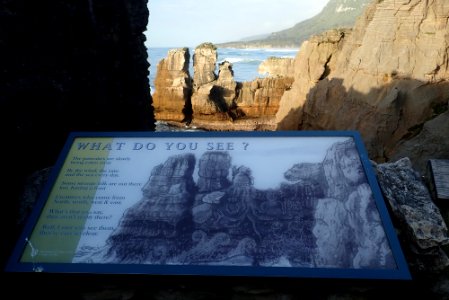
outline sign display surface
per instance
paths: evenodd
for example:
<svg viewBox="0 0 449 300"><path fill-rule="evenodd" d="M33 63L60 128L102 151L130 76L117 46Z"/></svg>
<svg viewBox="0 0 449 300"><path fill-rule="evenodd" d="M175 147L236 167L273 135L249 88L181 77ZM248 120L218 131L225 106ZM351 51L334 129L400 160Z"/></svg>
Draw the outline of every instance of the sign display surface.
<svg viewBox="0 0 449 300"><path fill-rule="evenodd" d="M70 136L54 170L7 267L8 271L31 272L141 273L159 275L276 276L295 277L408 279L410 275L361 140L357 132L194 132L168 133L74 133Z"/></svg>

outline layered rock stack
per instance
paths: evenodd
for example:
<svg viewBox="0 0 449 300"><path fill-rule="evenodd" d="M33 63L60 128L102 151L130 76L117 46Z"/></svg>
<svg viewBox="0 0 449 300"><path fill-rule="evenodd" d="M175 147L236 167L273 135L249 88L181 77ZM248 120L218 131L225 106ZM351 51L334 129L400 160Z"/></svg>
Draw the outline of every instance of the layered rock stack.
<svg viewBox="0 0 449 300"><path fill-rule="evenodd" d="M211 83L217 79L217 77L215 73L217 60L217 48L211 43L203 43L195 48L193 59L194 77L194 84L195 88L198 88L209 83Z"/></svg>
<svg viewBox="0 0 449 300"><path fill-rule="evenodd" d="M270 57L259 65L258 70L259 74L267 74L272 77L276 77L280 76L287 77L292 77L294 73L294 64L295 60L291 58L275 57Z"/></svg>
<svg viewBox="0 0 449 300"><path fill-rule="evenodd" d="M179 49L173 49L168 52L167 58L163 59L158 63L157 74L155 81L155 86L156 90L153 96L153 104L156 120L163 120L181 122L189 118L190 110L190 99L192 92L192 83L189 71L190 54L188 48L181 48Z"/></svg>
<svg viewBox="0 0 449 300"><path fill-rule="evenodd" d="M273 64L274 58L263 68L271 68L270 77L256 79L251 82L240 83L235 81L231 63L225 60L219 64L218 76L215 72L217 68L217 49L212 43L204 43L196 47L193 57L193 64L194 72L192 85L187 85L190 81L187 69L189 55L180 55L179 51L187 52L183 49L170 51L167 58L158 65L158 73L156 79L156 92L154 96L154 105L156 113L156 119L165 121L186 122L208 129L219 130L240 130L275 129L274 118L279 108L279 103L283 93L291 87L293 80L291 73L292 60L280 59L282 66L275 67ZM183 60L175 59L180 56ZM190 86L193 90L190 95ZM170 64L172 69L167 69ZM169 62L174 60L174 64Z"/></svg>
<svg viewBox="0 0 449 300"><path fill-rule="evenodd" d="M216 87L218 92L223 99L226 107L230 109L233 108L235 99L237 94L237 83L234 79L234 75L231 62L225 61L219 64L219 70L217 83Z"/></svg>
<svg viewBox="0 0 449 300"><path fill-rule="evenodd" d="M192 96L192 108L195 120L210 121L231 121L228 111L232 105L233 98L232 95L235 94L235 89L230 91L229 88L232 88L231 83L234 82L231 65L227 62L222 63L224 64L220 70L221 78L215 74L217 58L217 49L212 43L204 43L195 48L194 61L194 92Z"/></svg>
<svg viewBox="0 0 449 300"><path fill-rule="evenodd" d="M265 78L258 78L249 82L243 82L240 88L238 97L236 100L236 104L239 109L240 115L244 115L245 117L257 120L261 118L259 125L268 124L266 125L274 126L273 120L277 112L278 112L281 98L285 91L289 89L293 82L293 77L267 77Z"/></svg>

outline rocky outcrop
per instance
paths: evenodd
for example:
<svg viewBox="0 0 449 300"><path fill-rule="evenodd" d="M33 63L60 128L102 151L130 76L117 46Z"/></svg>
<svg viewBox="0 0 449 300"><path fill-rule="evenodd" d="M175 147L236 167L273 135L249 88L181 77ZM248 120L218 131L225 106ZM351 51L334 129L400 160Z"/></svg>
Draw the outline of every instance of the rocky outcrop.
<svg viewBox="0 0 449 300"><path fill-rule="evenodd" d="M218 77L215 88L215 91L213 91L213 94L217 93L222 97L227 108L232 108L234 105L234 101L236 97L237 89L237 83L234 79L234 76L232 68L232 64L227 61L225 61L219 64L219 70Z"/></svg>
<svg viewBox="0 0 449 300"><path fill-rule="evenodd" d="M210 43L204 43L195 48L194 61L194 91L191 100L192 108L194 116L194 123L197 120L209 122L220 121L231 121L232 119L228 112L232 105L236 92L235 90L236 84L233 78L232 65L227 62L223 62L220 66L220 70L221 76L217 77L215 73L217 57L216 47Z"/></svg>
<svg viewBox="0 0 449 300"><path fill-rule="evenodd" d="M287 77L293 77L294 71L294 59L290 58L270 57L264 61L259 65L258 70L259 74L264 75L268 74L269 76L274 77L280 76Z"/></svg>
<svg viewBox="0 0 449 300"><path fill-rule="evenodd" d="M217 60L217 49L214 44L208 43L203 43L195 48L193 59L194 76L193 80L195 89L197 89L201 86L208 84L216 80L217 77L215 73Z"/></svg>
<svg viewBox="0 0 449 300"><path fill-rule="evenodd" d="M416 131L420 133L398 145L391 158L394 161L404 157L409 157L414 163L414 168L422 174L425 172L429 159L449 159L449 113L448 111L425 123L422 127L418 125Z"/></svg>
<svg viewBox="0 0 449 300"><path fill-rule="evenodd" d="M304 42L295 59L294 72L295 77L291 89L285 92L280 102L280 108L276 115L277 129L298 129L301 123L302 108L306 102L308 98L310 90L322 79L329 75L331 69L335 69L335 55L342 46L345 36L350 32L347 30L331 30L319 36L315 36L308 41Z"/></svg>
<svg viewBox="0 0 449 300"><path fill-rule="evenodd" d="M431 195L417 173L412 167L411 161L406 157L394 163L377 164L376 168L381 188L392 209L392 211L401 224L410 249L417 257L414 267L423 270L442 270L449 265L449 259L441 247L449 244L449 239L448 230L439 209L432 201Z"/></svg>
<svg viewBox="0 0 449 300"><path fill-rule="evenodd" d="M399 150L398 145L418 133L424 123L442 112L438 108L446 104L449 97L448 81L449 77L448 54L449 43L448 39L449 25L446 21L449 15L449 4L445 0L427 1L401 1L385 0L375 2L369 7L351 32L332 32L313 39L303 45L296 59L295 82L291 90L285 93L281 102L281 108L277 116L278 129L318 129L341 130L353 129L361 132L371 158L378 161L388 160ZM436 144L422 145L429 153Z"/></svg>
<svg viewBox="0 0 449 300"><path fill-rule="evenodd" d="M258 78L253 81L242 83L239 90L239 94L236 100L236 104L240 115L257 120L256 118L265 117L265 121L257 121L261 124L268 124L272 123L266 119L273 120L279 109L281 98L285 91L289 89L293 82L293 78L289 77L275 77L277 78L268 77L266 78Z"/></svg>
<svg viewBox="0 0 449 300"><path fill-rule="evenodd" d="M157 71L157 75L155 81L155 86L156 90L153 96L153 105L156 119L161 120L181 122L190 117L186 111L191 106L190 99L192 92L192 84L189 69L190 56L188 48L182 48L169 50L166 58L161 60L158 64Z"/></svg>
<svg viewBox="0 0 449 300"><path fill-rule="evenodd" d="M293 78L279 75L289 73L288 65L292 62L287 63L283 66L276 67L277 77L259 78L251 82L240 83L235 81L231 63L224 61L219 64L218 76L215 74L217 55L216 47L210 43L205 43L200 45L195 49L194 62L193 88L189 85L190 81L187 68L189 56L185 49L180 49L176 51L170 51L167 58L160 63L156 80L156 91L154 95L154 104L157 120L164 121L186 122L194 126L214 130L260 130L274 129L274 117L279 108L279 102L284 92L292 86Z"/></svg>

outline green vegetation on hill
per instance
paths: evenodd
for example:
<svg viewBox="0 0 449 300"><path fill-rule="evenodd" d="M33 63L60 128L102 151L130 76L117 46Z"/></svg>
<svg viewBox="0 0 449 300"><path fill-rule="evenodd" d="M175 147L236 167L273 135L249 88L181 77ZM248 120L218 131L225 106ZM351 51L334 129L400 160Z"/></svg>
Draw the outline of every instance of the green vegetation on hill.
<svg viewBox="0 0 449 300"><path fill-rule="evenodd" d="M285 47L297 48L306 40L311 36L325 31L330 29L344 27L352 27L357 19L363 12L366 7L366 5L374 0L330 0L321 12L317 15L309 19L296 24L291 28L277 32L272 33L265 38L248 41L240 41L218 44L218 47L254 48L263 47Z"/></svg>

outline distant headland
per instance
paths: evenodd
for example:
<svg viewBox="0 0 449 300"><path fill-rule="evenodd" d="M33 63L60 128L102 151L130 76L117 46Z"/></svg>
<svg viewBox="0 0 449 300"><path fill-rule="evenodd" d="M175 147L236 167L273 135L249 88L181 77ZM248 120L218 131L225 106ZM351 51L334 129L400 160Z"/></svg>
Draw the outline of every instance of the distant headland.
<svg viewBox="0 0 449 300"><path fill-rule="evenodd" d="M242 49L261 48L299 48L303 42L312 36L334 28L341 28L352 27L357 19L364 11L366 7L373 0L330 0L319 14L309 19L299 22L292 27L281 31L244 38L242 40L216 44L220 48L238 48Z"/></svg>

